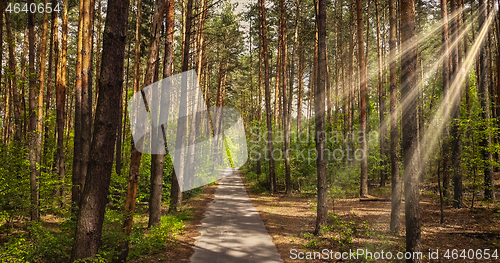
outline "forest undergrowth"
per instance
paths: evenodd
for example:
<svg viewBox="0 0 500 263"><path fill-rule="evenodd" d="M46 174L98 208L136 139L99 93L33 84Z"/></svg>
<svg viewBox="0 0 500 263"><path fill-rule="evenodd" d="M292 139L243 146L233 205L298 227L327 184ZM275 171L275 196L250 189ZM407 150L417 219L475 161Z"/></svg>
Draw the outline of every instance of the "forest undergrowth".
<svg viewBox="0 0 500 263"><path fill-rule="evenodd" d="M188 259L192 252L193 238L198 235L196 229L202 219L205 207L212 198L216 188L215 183L193 191L178 212L167 214L168 205L164 205L164 214L161 218L161 225L148 229L148 208L147 203L139 203L134 218L133 234L128 238L131 244L128 258L129 262L148 262L153 259L163 262L176 262L180 259ZM40 222L32 222L21 216L3 219L0 223L0 262L19 263L33 262L48 263L68 262L72 247L76 223L68 213L43 215ZM114 208L106 211L100 252L93 260L84 262L111 262L117 256L119 243L126 238L122 230L123 214L122 209Z"/></svg>

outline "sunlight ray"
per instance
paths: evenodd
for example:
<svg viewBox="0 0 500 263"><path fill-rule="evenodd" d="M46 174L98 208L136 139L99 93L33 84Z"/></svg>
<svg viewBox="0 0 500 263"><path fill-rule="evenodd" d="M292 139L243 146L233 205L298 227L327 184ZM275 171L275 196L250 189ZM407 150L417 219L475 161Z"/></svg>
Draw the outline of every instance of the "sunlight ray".
<svg viewBox="0 0 500 263"><path fill-rule="evenodd" d="M458 74L454 76L450 86L450 90L446 95L439 107L438 111L434 115L431 123L435 124L435 130L428 130L423 137L422 144L425 148L424 151L424 161L428 159L437 143L444 128L447 124L450 117L449 105L445 102L447 101L451 104L456 104L462 91L463 83L465 79L465 74ZM497 11L496 10L490 13L474 43L462 64L461 68L458 72L469 72L470 69L479 52L482 45L485 41L488 31ZM412 155L412 159L418 158L419 152L418 154L415 148ZM418 168L419 173L423 170L420 165Z"/></svg>

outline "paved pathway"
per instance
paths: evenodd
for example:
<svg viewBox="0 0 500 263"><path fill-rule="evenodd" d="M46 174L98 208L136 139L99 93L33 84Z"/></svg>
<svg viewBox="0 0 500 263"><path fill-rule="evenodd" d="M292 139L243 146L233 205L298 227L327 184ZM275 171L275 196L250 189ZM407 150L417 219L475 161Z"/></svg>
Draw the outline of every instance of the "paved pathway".
<svg viewBox="0 0 500 263"><path fill-rule="evenodd" d="M207 208L201 225L198 229L202 235L196 238L195 251L190 260L194 263L260 263L283 262L264 225L256 209L253 205L246 192L238 171L234 170L225 170L229 175L220 181L213 200L209 204Z"/></svg>

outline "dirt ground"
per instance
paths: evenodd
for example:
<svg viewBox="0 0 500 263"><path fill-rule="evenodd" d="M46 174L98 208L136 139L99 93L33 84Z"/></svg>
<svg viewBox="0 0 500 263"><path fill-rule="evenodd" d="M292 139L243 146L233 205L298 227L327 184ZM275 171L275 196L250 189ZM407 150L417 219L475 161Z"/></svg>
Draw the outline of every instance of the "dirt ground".
<svg viewBox="0 0 500 263"><path fill-rule="evenodd" d="M323 248L334 252L349 252L349 250L366 249L371 252L392 252L393 260L375 260L379 262L400 262L405 261L396 259L398 252L405 252L405 238L404 201L401 206L401 230L397 236L389 234L391 203L382 201L362 202L357 199L343 199L335 200L335 206L334 215L329 215L328 224L333 226L322 237L315 237L311 234L315 227L316 213L316 197L303 197L296 193L289 196L279 193L272 196L267 193L252 193L247 186L247 191L260 214L282 257L285 262L366 262L366 259L331 260L317 255L316 260L305 260L291 259L299 256L297 252L322 252ZM424 262L429 261L429 249L433 252L438 252L439 258L430 261L435 262L442 262L451 261L454 255L452 249L457 249L454 262L490 262L500 260L500 212L494 204L476 203L473 211L469 208L454 209L450 206L445 206L444 213L445 219L444 223L440 225L440 218L439 199L427 192L422 192L421 197L422 238ZM499 260L478 260L476 254L479 248L482 255L486 248L491 256L496 249ZM329 214L332 213L332 199L328 203ZM376 189L371 189L370 194L375 196ZM447 250L450 259L445 258ZM292 254L291 249L296 249Z"/></svg>

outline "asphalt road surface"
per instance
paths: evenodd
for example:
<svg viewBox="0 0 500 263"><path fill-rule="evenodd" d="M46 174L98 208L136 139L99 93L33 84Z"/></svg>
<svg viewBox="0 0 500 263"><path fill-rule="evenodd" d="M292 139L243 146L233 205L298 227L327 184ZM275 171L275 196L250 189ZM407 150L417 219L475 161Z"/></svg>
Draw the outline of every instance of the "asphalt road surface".
<svg viewBox="0 0 500 263"><path fill-rule="evenodd" d="M253 262L260 263L283 262L264 225L256 209L253 205L246 192L238 170L225 170L229 175L220 181L213 200L209 204L206 210L205 215L198 230L202 233L196 240L194 252L189 262L195 263L240 263Z"/></svg>

